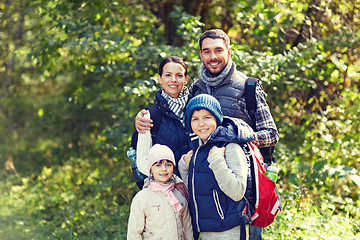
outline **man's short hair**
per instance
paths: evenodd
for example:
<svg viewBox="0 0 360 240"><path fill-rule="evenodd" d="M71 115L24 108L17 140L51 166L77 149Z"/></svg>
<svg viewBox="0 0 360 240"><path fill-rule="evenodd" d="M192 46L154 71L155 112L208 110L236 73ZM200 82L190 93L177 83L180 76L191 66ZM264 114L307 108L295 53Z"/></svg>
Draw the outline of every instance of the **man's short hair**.
<svg viewBox="0 0 360 240"><path fill-rule="evenodd" d="M202 51L202 43L205 38L210 38L214 39L218 38L223 39L224 42L227 48L231 47L230 46L230 41L229 37L223 30L219 29L212 29L204 32L201 36L199 40L200 51Z"/></svg>

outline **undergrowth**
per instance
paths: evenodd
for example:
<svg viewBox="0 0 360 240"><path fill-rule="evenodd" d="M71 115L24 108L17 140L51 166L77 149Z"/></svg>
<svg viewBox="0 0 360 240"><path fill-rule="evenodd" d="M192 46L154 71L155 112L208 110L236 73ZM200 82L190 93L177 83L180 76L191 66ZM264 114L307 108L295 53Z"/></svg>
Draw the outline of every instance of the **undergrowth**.
<svg viewBox="0 0 360 240"><path fill-rule="evenodd" d="M92 180L95 176L92 169L82 168L83 174L87 175L88 182L79 183L79 178L70 175L71 169L68 165L60 171L44 173L50 170L44 170L42 175L35 179L24 179L20 182L15 178L11 180L14 184L0 183L1 194L0 199L0 240L34 239L38 240L47 239L126 239L127 222L130 204L135 188L134 184L130 184L129 194L117 195L110 183L99 173L96 181ZM344 212L335 214L329 208L325 209L318 203L309 197L304 196L301 189L290 192L286 191L281 191L283 208L276 218L273 224L266 228L263 235L263 240L278 239L358 239L360 235L360 217L351 217L349 213ZM114 179L121 181L121 177L114 175ZM64 180L64 175L68 175L68 180ZM81 166L87 165L78 161ZM122 189L123 193L127 190Z"/></svg>

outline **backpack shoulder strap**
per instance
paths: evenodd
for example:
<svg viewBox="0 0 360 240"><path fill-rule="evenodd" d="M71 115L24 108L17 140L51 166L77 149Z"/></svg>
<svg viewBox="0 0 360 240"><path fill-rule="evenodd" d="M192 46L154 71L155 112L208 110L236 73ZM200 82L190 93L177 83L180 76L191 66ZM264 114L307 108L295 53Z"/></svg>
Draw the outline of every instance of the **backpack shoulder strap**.
<svg viewBox="0 0 360 240"><path fill-rule="evenodd" d="M255 115L257 107L256 102L255 94L256 84L258 81L258 79L250 77L246 80L245 87L245 92L246 108L248 112L252 122L252 127L256 132L256 122Z"/></svg>
<svg viewBox="0 0 360 240"><path fill-rule="evenodd" d="M230 143L228 142L219 142L215 145L220 148L225 147Z"/></svg>
<svg viewBox="0 0 360 240"><path fill-rule="evenodd" d="M189 99L197 95L196 94L196 93L199 87L196 83L195 81L190 87L189 90L190 94L189 98L190 97Z"/></svg>
<svg viewBox="0 0 360 240"><path fill-rule="evenodd" d="M246 108L248 111L249 115L251 119L252 125L253 130L256 131L256 121L255 114L257 109L256 100L255 94L256 84L258 81L258 79L250 77L249 77L246 82L245 87L245 94ZM265 147L260 149L261 152L264 158L265 163L269 165L271 165L271 163L275 162L275 159L273 155L274 150L274 146L270 146L272 147Z"/></svg>
<svg viewBox="0 0 360 240"><path fill-rule="evenodd" d="M162 115L163 115L161 111L160 112L160 107L159 103L155 102L157 103L151 105L146 109L149 110L151 119L153 120L153 125L154 125L151 129L151 134L153 138L155 137L160 127L162 119Z"/></svg>

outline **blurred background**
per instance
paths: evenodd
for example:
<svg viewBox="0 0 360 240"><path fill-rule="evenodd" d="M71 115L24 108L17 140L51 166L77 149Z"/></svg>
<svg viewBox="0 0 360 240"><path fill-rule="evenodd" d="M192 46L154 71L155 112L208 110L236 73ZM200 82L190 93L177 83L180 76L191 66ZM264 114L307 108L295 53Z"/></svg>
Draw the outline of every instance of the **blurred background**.
<svg viewBox="0 0 360 240"><path fill-rule="evenodd" d="M105 0L48 0L0 0L0 239L125 239L130 200L138 190L133 180L126 154L134 127L134 117L138 111L154 101L154 93L159 87L156 76L158 66L163 58L174 55L184 58L187 64L190 78L189 85L196 80L200 64L198 39L203 31L213 28L223 29L231 37L232 57L240 71L260 79L280 134L275 154L280 173L277 184L282 197L283 208L272 225L265 229L263 239L358 239L360 235L360 176L360 96L360 0L261 0L173 0Z"/></svg>

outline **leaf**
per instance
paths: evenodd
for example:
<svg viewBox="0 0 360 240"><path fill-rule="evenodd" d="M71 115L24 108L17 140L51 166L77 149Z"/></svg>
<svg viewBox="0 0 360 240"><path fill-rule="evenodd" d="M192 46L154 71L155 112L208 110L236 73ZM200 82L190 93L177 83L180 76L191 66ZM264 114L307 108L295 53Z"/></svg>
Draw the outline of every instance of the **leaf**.
<svg viewBox="0 0 360 240"><path fill-rule="evenodd" d="M313 170L318 171L324 168L324 167L327 163L327 160L322 160L317 162L316 162L313 167Z"/></svg>
<svg viewBox="0 0 360 240"><path fill-rule="evenodd" d="M355 174L351 176L350 177L354 183L360 187L360 176L359 176Z"/></svg>

